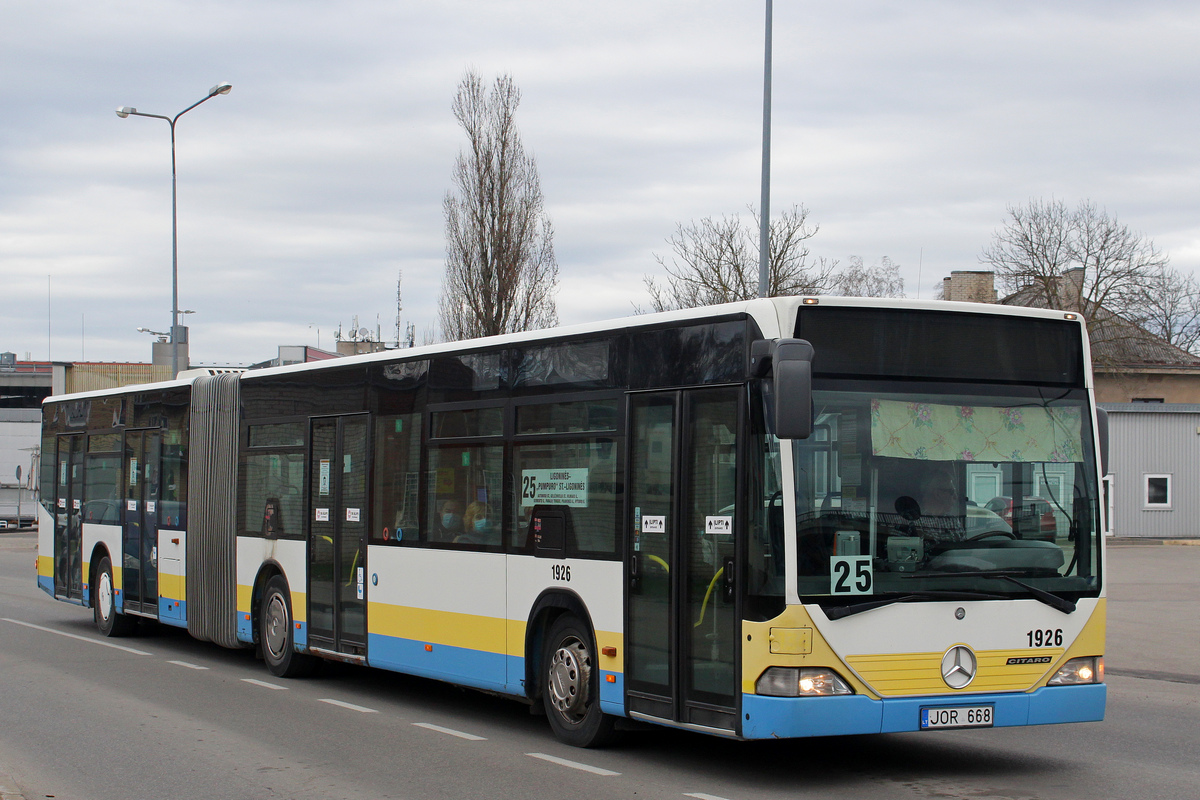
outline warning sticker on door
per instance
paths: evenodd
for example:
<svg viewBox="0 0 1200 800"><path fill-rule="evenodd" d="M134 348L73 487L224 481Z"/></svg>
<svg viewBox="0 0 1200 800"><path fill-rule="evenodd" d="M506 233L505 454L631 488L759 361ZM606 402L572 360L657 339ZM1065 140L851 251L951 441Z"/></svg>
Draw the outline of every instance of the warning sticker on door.
<svg viewBox="0 0 1200 800"><path fill-rule="evenodd" d="M360 522L360 509L356 508L346 508L346 521L351 522Z"/></svg>
<svg viewBox="0 0 1200 800"><path fill-rule="evenodd" d="M665 515L642 515L642 532L649 534L665 534L666 528Z"/></svg>
<svg viewBox="0 0 1200 800"><path fill-rule="evenodd" d="M315 521L320 522L326 522L330 521L329 508L315 508Z"/></svg>
<svg viewBox="0 0 1200 800"><path fill-rule="evenodd" d="M706 534L727 535L732 534L732 516L706 516Z"/></svg>

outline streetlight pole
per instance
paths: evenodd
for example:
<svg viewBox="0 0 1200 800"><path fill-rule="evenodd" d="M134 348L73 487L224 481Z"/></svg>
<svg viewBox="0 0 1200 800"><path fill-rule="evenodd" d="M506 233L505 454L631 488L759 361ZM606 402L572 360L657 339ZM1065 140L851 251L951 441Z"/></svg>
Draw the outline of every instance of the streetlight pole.
<svg viewBox="0 0 1200 800"><path fill-rule="evenodd" d="M215 96L228 94L233 87L229 82L222 82L211 88L205 97L184 109L173 117L140 112L134 107L121 107L116 110L116 114L123 119L131 115L166 120L170 126L172 182L172 323L170 331L172 379L177 377L179 372L178 344L187 341L187 327L179 325L178 288L177 199L176 149L175 126L180 117Z"/></svg>
<svg viewBox="0 0 1200 800"><path fill-rule="evenodd" d="M760 202L759 275L758 297L767 297L769 290L769 267L770 171L771 97L772 37L773 0L766 0L765 18L764 79L761 196Z"/></svg>

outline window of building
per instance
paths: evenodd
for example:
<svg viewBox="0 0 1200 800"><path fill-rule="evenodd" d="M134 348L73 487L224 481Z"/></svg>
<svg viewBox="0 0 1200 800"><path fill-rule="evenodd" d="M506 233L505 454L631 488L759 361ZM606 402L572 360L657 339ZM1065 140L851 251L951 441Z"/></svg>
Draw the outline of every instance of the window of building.
<svg viewBox="0 0 1200 800"><path fill-rule="evenodd" d="M1144 509L1163 509L1168 510L1172 508L1171 475L1167 474L1160 474L1156 475L1148 474L1144 476Z"/></svg>

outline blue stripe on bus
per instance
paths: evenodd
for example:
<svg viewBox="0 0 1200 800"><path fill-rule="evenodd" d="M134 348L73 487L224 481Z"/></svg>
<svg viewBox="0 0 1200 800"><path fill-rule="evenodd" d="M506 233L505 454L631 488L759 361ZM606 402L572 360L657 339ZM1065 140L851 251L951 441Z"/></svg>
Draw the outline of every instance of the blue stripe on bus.
<svg viewBox="0 0 1200 800"><path fill-rule="evenodd" d="M171 598L165 598L160 596L159 601L158 615L161 623L178 627L187 627L186 616L186 601L182 600L175 600ZM178 606L174 605L178 602Z"/></svg>
<svg viewBox="0 0 1200 800"><path fill-rule="evenodd" d="M307 649L307 623L303 621L298 621L293 623L294 628L293 633L293 640L294 644L297 649Z"/></svg>
<svg viewBox="0 0 1200 800"><path fill-rule="evenodd" d="M237 610L237 623L236 636L239 641L245 643L253 643L253 623L251 619L247 619L248 615L245 611Z"/></svg>
<svg viewBox="0 0 1200 800"><path fill-rule="evenodd" d="M921 708L990 704L994 706L996 727L1093 721L1103 720L1106 698L1106 685L1045 687L1030 693L1015 693L874 699L859 695L832 697L787 698L747 695L743 696L743 736L750 739L919 731Z"/></svg>
<svg viewBox="0 0 1200 800"><path fill-rule="evenodd" d="M38 586L45 592L53 597L54 596L53 579L52 577L38 575Z"/></svg>
<svg viewBox="0 0 1200 800"><path fill-rule="evenodd" d="M435 643L428 652L425 648L427 643L376 634L368 634L368 663L373 666L431 678L450 681L471 687L512 694L505 680L507 655L481 651Z"/></svg>

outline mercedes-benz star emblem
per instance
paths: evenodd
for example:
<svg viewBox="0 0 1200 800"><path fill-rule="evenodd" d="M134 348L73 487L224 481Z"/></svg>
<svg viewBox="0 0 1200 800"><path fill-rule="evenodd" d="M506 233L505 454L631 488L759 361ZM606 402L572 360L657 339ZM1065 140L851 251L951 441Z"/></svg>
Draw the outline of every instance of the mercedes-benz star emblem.
<svg viewBox="0 0 1200 800"><path fill-rule="evenodd" d="M956 645L946 652L941 662L941 673L944 681L951 689L962 689L971 683L977 672L977 660L975 655L968 647L961 645Z"/></svg>

